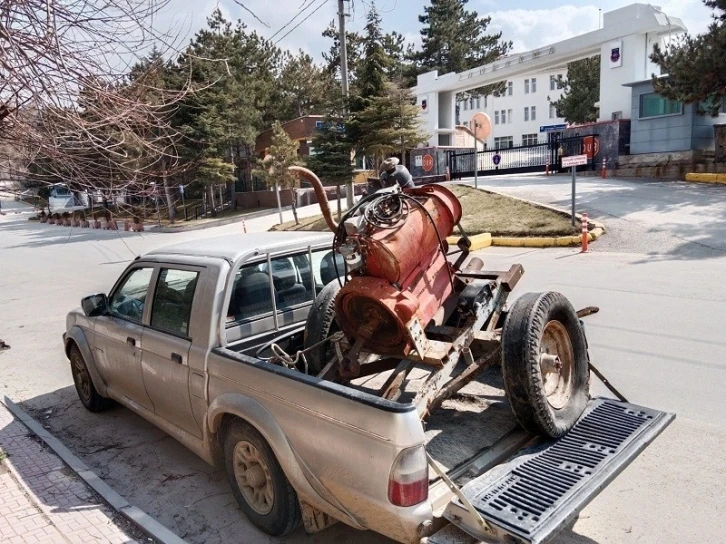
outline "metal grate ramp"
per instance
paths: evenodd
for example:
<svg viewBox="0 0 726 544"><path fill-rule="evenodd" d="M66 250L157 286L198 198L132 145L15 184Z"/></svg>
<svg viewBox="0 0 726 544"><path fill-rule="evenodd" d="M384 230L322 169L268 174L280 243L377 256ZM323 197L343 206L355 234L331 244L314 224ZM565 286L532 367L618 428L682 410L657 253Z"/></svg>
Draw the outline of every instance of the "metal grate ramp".
<svg viewBox="0 0 726 544"><path fill-rule="evenodd" d="M502 539L508 535L509 541L537 544L546 542L567 524L659 434L674 419L674 415L608 399L598 398L590 401L582 417L565 436L521 451L513 460L499 466L466 485L462 490L482 518L487 521L494 533L484 533L458 499L454 499L445 513L447 518L476 537Z"/></svg>

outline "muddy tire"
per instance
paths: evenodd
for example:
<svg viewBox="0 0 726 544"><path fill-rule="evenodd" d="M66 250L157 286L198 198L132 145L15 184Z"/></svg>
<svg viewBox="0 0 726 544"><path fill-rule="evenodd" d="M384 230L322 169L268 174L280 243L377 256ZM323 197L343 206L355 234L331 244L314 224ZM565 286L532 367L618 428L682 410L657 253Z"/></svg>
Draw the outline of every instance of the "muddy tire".
<svg viewBox="0 0 726 544"><path fill-rule="evenodd" d="M301 510L296 493L286 477L269 445L256 429L237 418L227 427L224 437L224 452L226 469L230 486L241 509L250 521L262 531L272 536L281 536L293 531L301 522Z"/></svg>
<svg viewBox="0 0 726 544"><path fill-rule="evenodd" d="M507 315L502 334L502 368L506 395L517 420L526 430L555 438L561 436L573 426L583 412L589 398L589 360L585 335L575 311L569 301L560 292L527 293L516 301Z"/></svg>
<svg viewBox="0 0 726 544"><path fill-rule="evenodd" d="M68 355L71 366L71 370L75 386L78 396L85 408L92 412L99 412L108 407L109 401L98 393L93 383L86 363L82 355L80 350L76 345L72 345Z"/></svg>
<svg viewBox="0 0 726 544"><path fill-rule="evenodd" d="M318 294L314 301L307 318L304 337L304 345L305 349L320 342L339 331L340 328L335 319L335 299L341 288L339 282L334 280L326 285ZM308 363L309 375L317 376L335 355L335 348L332 343L327 342L306 353Z"/></svg>

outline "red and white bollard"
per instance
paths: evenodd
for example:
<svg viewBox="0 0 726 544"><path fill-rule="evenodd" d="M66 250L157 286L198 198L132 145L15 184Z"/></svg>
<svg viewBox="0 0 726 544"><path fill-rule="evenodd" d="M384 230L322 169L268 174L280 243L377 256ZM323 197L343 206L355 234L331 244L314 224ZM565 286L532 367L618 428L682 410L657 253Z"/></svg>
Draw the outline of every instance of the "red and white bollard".
<svg viewBox="0 0 726 544"><path fill-rule="evenodd" d="M587 214L583 212L581 219L581 253L588 252L588 223Z"/></svg>
<svg viewBox="0 0 726 544"><path fill-rule="evenodd" d="M549 176L550 174L550 170L549 172L550 163L548 158L546 161L546 173L545 171L546 176Z"/></svg>
<svg viewBox="0 0 726 544"><path fill-rule="evenodd" d="M248 233L247 232L245 221L243 217L242 220L242 224L244 233Z"/></svg>
<svg viewBox="0 0 726 544"><path fill-rule="evenodd" d="M607 160L608 159L604 158L602 160L602 166L601 175L602 179L608 178L607 177L607 172L606 168L607 164Z"/></svg>

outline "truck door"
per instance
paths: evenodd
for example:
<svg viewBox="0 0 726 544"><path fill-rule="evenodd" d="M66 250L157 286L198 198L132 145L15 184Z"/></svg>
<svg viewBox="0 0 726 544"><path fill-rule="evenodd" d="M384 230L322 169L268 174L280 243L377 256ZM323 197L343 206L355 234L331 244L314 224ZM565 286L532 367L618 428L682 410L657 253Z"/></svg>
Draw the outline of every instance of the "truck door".
<svg viewBox="0 0 726 544"><path fill-rule="evenodd" d="M145 409L153 411L153 407L144 387L141 371L141 347L144 318L149 287L155 267L139 265L131 270L123 277L109 297L109 314L96 318L95 333L95 349L102 376L111 392L126 398Z"/></svg>
<svg viewBox="0 0 726 544"><path fill-rule="evenodd" d="M153 300L150 313L149 324L144 330L142 344L141 365L144 383L157 415L194 436L202 437L202 430L193 417L189 387L190 370L189 363L189 354L192 343L190 335L190 323L196 288L201 270L193 267L167 267L161 266L153 292Z"/></svg>

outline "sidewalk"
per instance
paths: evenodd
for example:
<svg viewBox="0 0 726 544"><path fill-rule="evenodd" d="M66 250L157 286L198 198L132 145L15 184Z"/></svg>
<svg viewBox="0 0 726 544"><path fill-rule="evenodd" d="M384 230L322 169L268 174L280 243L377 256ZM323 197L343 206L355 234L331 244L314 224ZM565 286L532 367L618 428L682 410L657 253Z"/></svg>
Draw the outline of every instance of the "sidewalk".
<svg viewBox="0 0 726 544"><path fill-rule="evenodd" d="M27 428L11 414L4 404L0 403L0 542L8 544L81 544L90 543L129 544L138 542L128 534L133 534L141 541L149 541L101 500L94 492Z"/></svg>

